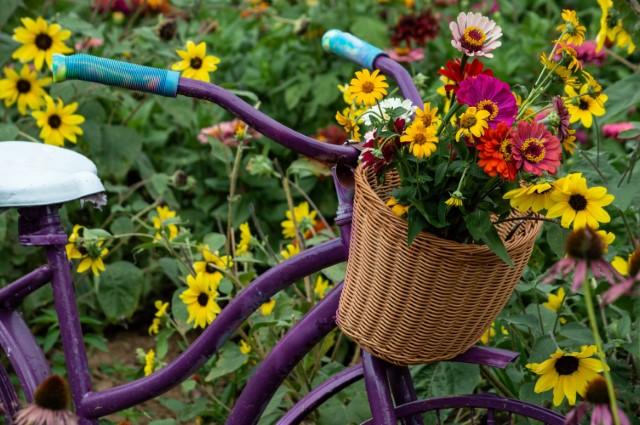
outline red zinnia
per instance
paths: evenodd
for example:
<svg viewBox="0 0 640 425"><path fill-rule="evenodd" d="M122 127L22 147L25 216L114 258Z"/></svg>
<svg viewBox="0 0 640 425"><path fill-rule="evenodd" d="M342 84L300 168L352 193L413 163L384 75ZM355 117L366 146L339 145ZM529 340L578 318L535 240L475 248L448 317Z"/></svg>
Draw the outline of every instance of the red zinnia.
<svg viewBox="0 0 640 425"><path fill-rule="evenodd" d="M499 122L495 129L488 128L480 138L476 146L479 159L478 164L489 176L493 177L500 173L501 178L514 182L517 171L511 152L511 141L509 137L509 132L510 128L503 122Z"/></svg>
<svg viewBox="0 0 640 425"><path fill-rule="evenodd" d="M520 120L517 125L517 129L511 129L510 136L513 144L512 148L512 152L514 160L518 169L523 168L525 172L540 175L545 171L552 175L557 173L556 167L560 166L562 153L561 144L558 138L550 133L542 123L530 123Z"/></svg>
<svg viewBox="0 0 640 425"><path fill-rule="evenodd" d="M389 140L381 147L380 143L385 140L382 138L378 138L378 147L376 150L374 143L377 137L377 133L374 133L373 137L362 144L363 149L360 155L360 161L365 169L369 167L374 167L374 171L377 173L380 171L392 161L396 152L400 146L400 138L397 136ZM396 119L394 123L395 130L398 134L402 134L405 124L405 119Z"/></svg>
<svg viewBox="0 0 640 425"><path fill-rule="evenodd" d="M410 46L414 43L420 46L425 46L427 39L434 39L440 30L440 26L437 19L433 15L430 8L418 14L411 14L400 17L397 25L392 28L391 43L394 47L403 45Z"/></svg>
<svg viewBox="0 0 640 425"><path fill-rule="evenodd" d="M493 71L490 69L483 69L484 65L480 60L475 59L470 63L465 64L465 68L463 72L461 65L461 60L457 58L453 61L447 61L444 69L439 70L438 73L445 76L449 79L455 82L455 84L449 84L445 85L445 91L452 91L456 94L459 88L460 82L468 78L472 78L482 74L489 76L493 76Z"/></svg>

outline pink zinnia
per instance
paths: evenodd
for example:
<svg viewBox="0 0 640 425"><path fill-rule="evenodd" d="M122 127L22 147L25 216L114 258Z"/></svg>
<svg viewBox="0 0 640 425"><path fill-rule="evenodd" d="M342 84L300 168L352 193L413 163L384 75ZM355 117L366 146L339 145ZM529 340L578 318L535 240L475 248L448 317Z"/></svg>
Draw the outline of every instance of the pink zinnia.
<svg viewBox="0 0 640 425"><path fill-rule="evenodd" d="M619 138L620 133L629 130L637 128L629 122L622 122L618 123L607 124L603 125L602 129L604 137L615 139L619 141L626 140ZM634 138L640 138L640 136L635 136Z"/></svg>
<svg viewBox="0 0 640 425"><path fill-rule="evenodd" d="M384 51L386 52L391 59L397 62L401 62L410 63L419 61L424 59L424 48L417 48L413 49L409 48L403 48L397 47L394 49L388 49Z"/></svg>
<svg viewBox="0 0 640 425"><path fill-rule="evenodd" d="M458 102L464 104L488 111L491 114L488 122L491 128L495 128L499 122L504 122L509 127L513 124L516 115L518 111L516 99L511 90L509 85L492 76L481 74L473 78L469 78L461 81L457 96Z"/></svg>
<svg viewBox="0 0 640 425"><path fill-rule="evenodd" d="M495 22L479 13L474 13L470 12L466 13L463 12L458 15L457 20L450 23L450 28L453 37L452 44L456 49L469 56L485 56L491 58L493 57L492 51L501 45L501 41L496 41L502 36L501 27L497 26Z"/></svg>
<svg viewBox="0 0 640 425"><path fill-rule="evenodd" d="M537 123L530 123L520 120L517 125L517 129L512 129L510 133L512 141L512 153L517 168L536 175L541 175L546 171L552 175L556 173L556 167L560 166L562 152L560 140L550 133L543 124Z"/></svg>

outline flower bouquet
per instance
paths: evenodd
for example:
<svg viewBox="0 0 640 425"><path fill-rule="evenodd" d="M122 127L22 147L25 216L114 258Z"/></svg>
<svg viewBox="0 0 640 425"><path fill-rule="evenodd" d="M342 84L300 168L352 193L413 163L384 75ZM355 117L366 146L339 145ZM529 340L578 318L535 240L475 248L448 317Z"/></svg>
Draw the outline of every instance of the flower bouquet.
<svg viewBox="0 0 640 425"><path fill-rule="evenodd" d="M480 60L493 58L493 50L500 46L501 29L495 22L479 13L462 13L450 25L453 45L463 56L447 62L439 72L445 85L438 90L442 102L428 102L417 108L407 100L386 96L388 85L383 75L366 70L358 71L343 94L349 106L335 117L356 142L365 133L360 165L357 170L353 242L338 319L341 328L361 345L380 357L401 364L442 360L463 352L477 341L506 303L528 260L543 219L538 213L546 209L546 217L561 217L562 226L593 226L610 219L604 208L614 199L604 188L587 188L586 180L578 173L555 180L563 160L573 153L576 138L571 124L580 120L588 127L593 115L603 115L606 96L594 78L580 67L574 47L583 41L585 28L579 24L574 12L565 9L551 53L541 55L542 70L533 87L516 92Z"/></svg>

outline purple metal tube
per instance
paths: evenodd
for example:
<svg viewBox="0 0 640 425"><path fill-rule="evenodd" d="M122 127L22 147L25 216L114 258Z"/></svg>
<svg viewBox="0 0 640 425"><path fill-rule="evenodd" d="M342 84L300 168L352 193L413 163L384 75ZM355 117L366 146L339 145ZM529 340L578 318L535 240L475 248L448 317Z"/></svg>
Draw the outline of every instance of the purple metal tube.
<svg viewBox="0 0 640 425"><path fill-rule="evenodd" d="M18 410L20 406L20 404L8 374L1 362L0 365L0 406L3 408L0 411L0 418L4 417L7 424L12 425L12 418Z"/></svg>
<svg viewBox="0 0 640 425"><path fill-rule="evenodd" d="M287 376L304 356L324 337L335 328L335 317L342 288L342 283L332 290L301 319L275 346L254 372L237 401L226 423L228 425L252 425L257 423L272 396Z"/></svg>
<svg viewBox="0 0 640 425"><path fill-rule="evenodd" d="M397 419L387 380L387 368L388 364L382 360L375 357L366 351L362 349L362 358L364 373L365 386L372 415L372 423L375 425L382 425L397 424Z"/></svg>
<svg viewBox="0 0 640 425"><path fill-rule="evenodd" d="M322 161L333 163L339 163L353 166L357 164L359 152L354 146L340 146L323 143L299 133L278 122L249 105L237 96L213 84L181 77L178 84L178 94L211 101L221 106L267 137L292 150L306 156Z"/></svg>
<svg viewBox="0 0 640 425"><path fill-rule="evenodd" d="M342 390L363 377L363 368L361 363L348 368L333 376L306 395L278 421L277 425L294 425L298 424L310 413L323 403Z"/></svg>
<svg viewBox="0 0 640 425"><path fill-rule="evenodd" d="M399 405L418 400L410 371L407 366L399 366L388 364L387 377L389 381L391 392L395 405ZM401 419L402 425L424 425L421 416L411 416L406 418Z"/></svg>
<svg viewBox="0 0 640 425"><path fill-rule="evenodd" d="M50 281L53 273L53 268L47 264L36 269L6 286L0 289L0 303L6 308L12 308L17 305L29 294L44 285Z"/></svg>
<svg viewBox="0 0 640 425"><path fill-rule="evenodd" d="M414 105L422 109L424 105L423 101L413 81L411 76L403 66L386 56L378 56L374 62L374 66L379 69L382 73L391 77L396 81L401 92L404 97L411 100Z"/></svg>
<svg viewBox="0 0 640 425"><path fill-rule="evenodd" d="M147 377L106 390L87 394L76 408L80 415L87 418L101 417L136 405L159 395L186 379L206 362L233 332L263 303L279 291L301 278L324 268L345 260L347 254L341 239L333 239L294 256L263 274L247 287L230 302L216 319L187 350L166 366Z"/></svg>

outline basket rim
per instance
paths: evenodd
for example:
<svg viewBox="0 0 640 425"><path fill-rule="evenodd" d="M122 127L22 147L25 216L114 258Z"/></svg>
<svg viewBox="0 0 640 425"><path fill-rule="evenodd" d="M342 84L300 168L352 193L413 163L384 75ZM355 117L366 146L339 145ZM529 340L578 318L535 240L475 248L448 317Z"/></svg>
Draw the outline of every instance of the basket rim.
<svg viewBox="0 0 640 425"><path fill-rule="evenodd" d="M382 214L397 226L404 226L407 222L407 220L394 214L386 205L370 184L367 177L374 172L373 168L364 168L361 162L355 170L356 194L360 191L364 191L375 198L374 201ZM437 236L430 232L425 230L421 230L412 243L427 243L436 241L442 245L448 245L449 249L456 250L463 249L468 252L480 254L489 253L496 255L486 244L462 243ZM538 237L539 231L543 224L540 220L530 220L525 225L532 227L521 238L513 237L508 241L503 241L504 245L507 250L520 244L525 240ZM512 209L512 214L518 210ZM534 212L535 217L540 215ZM359 180L361 184L358 184Z"/></svg>

